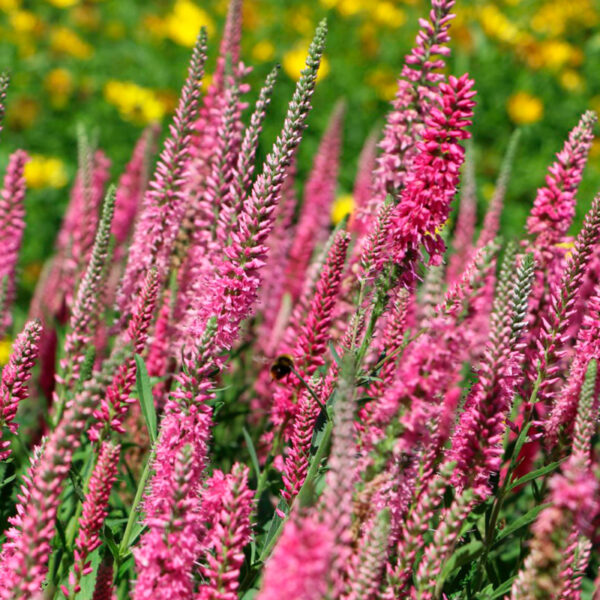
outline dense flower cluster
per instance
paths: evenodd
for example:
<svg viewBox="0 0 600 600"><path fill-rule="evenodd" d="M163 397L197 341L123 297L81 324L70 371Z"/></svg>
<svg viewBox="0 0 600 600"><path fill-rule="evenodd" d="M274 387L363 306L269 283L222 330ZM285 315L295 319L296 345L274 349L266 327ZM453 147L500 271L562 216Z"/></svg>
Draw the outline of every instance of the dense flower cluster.
<svg viewBox="0 0 600 600"><path fill-rule="evenodd" d="M598 568L600 523L597 434L600 344L600 196L595 197L571 248L568 236L578 187L593 139L596 115L588 111L570 135L534 202L522 244L496 240L503 200L516 148L514 137L478 236L474 153L465 151L474 111L474 80L444 74L454 0L435 0L403 67L378 150L375 136L366 141L355 181L354 214L329 222L342 154L343 104L336 106L318 149L300 201L296 192L297 158L325 48L327 24L319 23L280 132L262 166L257 163L258 143L278 73L272 70L246 120L247 67L241 62L242 0L231 0L215 72L206 93L200 91L207 51L206 31L198 36L179 103L154 170L151 165L158 130L152 125L143 133L115 189L107 190L108 160L80 131L78 173L55 253L40 280L30 311L32 317L17 337L0 380L0 599L56 598L207 600L262 599L318 600L482 598L579 598ZM0 203L1 262L0 330L11 330L17 258L24 228L24 151L11 155ZM453 233L449 221L459 188L458 212ZM7 80L0 78L0 119Z"/></svg>

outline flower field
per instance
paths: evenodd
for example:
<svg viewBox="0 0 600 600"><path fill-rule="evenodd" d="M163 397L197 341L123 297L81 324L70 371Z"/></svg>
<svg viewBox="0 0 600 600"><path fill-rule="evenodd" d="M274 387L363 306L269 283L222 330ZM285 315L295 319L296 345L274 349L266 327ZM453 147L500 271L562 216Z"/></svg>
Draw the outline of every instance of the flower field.
<svg viewBox="0 0 600 600"><path fill-rule="evenodd" d="M600 11L592 1L485 2L324 0L279 2L254 0L141 2L1 0L0 157L5 165L0 210L0 599L271 600L600 599L600 378L600 145L595 137L600 99Z"/></svg>

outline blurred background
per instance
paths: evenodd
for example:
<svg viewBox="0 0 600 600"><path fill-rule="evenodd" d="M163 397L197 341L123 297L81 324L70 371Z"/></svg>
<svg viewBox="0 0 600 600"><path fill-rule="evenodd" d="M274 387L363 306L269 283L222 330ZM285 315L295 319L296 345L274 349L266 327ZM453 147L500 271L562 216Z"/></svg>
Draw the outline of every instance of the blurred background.
<svg viewBox="0 0 600 600"><path fill-rule="evenodd" d="M190 49L201 25L207 26L211 50L208 72L213 68L227 5L224 0L0 0L0 68L10 70L12 77L0 147L0 168L4 169L10 152L21 146L33 157L27 167L27 230L21 260L20 285L23 298L31 293L44 259L50 254L76 168L76 128L82 122L112 160L113 181L119 176L142 129L153 120L167 124L185 76ZM543 183L545 171L582 112L590 107L600 111L600 5L594 0L498 0L494 2L459 0L455 8L457 16L451 29L453 54L449 62L453 74L469 71L476 81L478 105L473 129L480 214L485 210L510 135L517 126L523 130L503 220L504 236L520 236L537 187ZM252 102L267 72L278 61L283 67L261 143L261 153L268 150L278 132L316 22L326 15L329 20L328 46L305 139L300 147L299 168L301 182L309 169L314 151L336 101L344 97L348 106L339 194L349 202L360 147L371 132L380 130L405 54L413 44L420 16L424 16L430 4L422 0L244 0L243 60L255 68L250 76ZM600 143L595 143L581 189L577 217L578 223L600 185Z"/></svg>

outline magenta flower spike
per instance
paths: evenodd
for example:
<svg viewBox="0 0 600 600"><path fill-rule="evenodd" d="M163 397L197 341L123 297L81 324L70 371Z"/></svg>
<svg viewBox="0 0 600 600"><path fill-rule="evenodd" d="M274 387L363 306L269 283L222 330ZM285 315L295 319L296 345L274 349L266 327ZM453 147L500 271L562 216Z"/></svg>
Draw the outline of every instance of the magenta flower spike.
<svg viewBox="0 0 600 600"><path fill-rule="evenodd" d="M154 154L156 142L159 131L158 125L150 125L143 132L136 144L131 158L119 180L116 191L115 210L111 231L115 238L117 249L115 259L119 258L125 250L123 246L127 241L133 227L135 218L138 212L148 184L148 173L150 160Z"/></svg>
<svg viewBox="0 0 600 600"><path fill-rule="evenodd" d="M228 59L233 67L237 66L240 60L240 49L242 33L243 0L229 0L227 14L215 70L211 84L217 90L221 90L224 85L225 73Z"/></svg>
<svg viewBox="0 0 600 600"><path fill-rule="evenodd" d="M296 342L291 352L296 368L304 379L312 377L318 367L325 363L324 356L327 350L327 343L330 338L330 329L332 324L349 242L348 234L341 232L336 235L316 285L315 292L308 309L305 321L296 328L293 323L294 332L285 334L290 338L295 336ZM277 388L274 397L271 417L274 425L278 427L286 424L295 414L297 407L295 398L302 384L294 374L289 374L284 386Z"/></svg>
<svg viewBox="0 0 600 600"><path fill-rule="evenodd" d="M175 115L148 190L145 194L139 219L136 226L126 268L117 297L117 304L123 320L130 314L132 298L136 297L142 287L145 274L152 264L156 265L161 281L167 274L170 254L185 211L184 187L186 175L187 162L190 156L190 143L193 124L197 119L201 85L206 57L206 31L202 30L194 47L186 81L183 87Z"/></svg>
<svg viewBox="0 0 600 600"><path fill-rule="evenodd" d="M75 563L72 571L69 576L70 591L65 585L62 592L68 597L74 597L81 589L80 581L83 576L92 572L91 563L88 559L90 555L101 543L99 535L108 514L108 507L111 490L117 476L117 471L120 453L120 445L115 445L110 442L104 442L100 448L97 462L90 478L87 494L83 503L82 514L74 551Z"/></svg>
<svg viewBox="0 0 600 600"><path fill-rule="evenodd" d="M240 574L240 569L244 560L243 548L249 543L251 534L250 518L253 508L253 492L248 486L248 468L236 462L230 474L226 478L226 487L220 500L221 505L210 535L214 553L210 552L206 555L206 566L202 566L202 573L208 583L200 586L197 596L197 600L237 600Z"/></svg>
<svg viewBox="0 0 600 600"><path fill-rule="evenodd" d="M5 460L10 456L10 440L5 438L5 428L13 435L18 431L18 426L14 421L19 405L28 395L28 382L31 376L31 371L37 358L39 342L42 328L38 320L28 322L21 333L16 337L10 359L3 369L0 381L0 432L0 461Z"/></svg>
<svg viewBox="0 0 600 600"><path fill-rule="evenodd" d="M417 154L403 190L401 202L396 208L392 218L391 233L391 250L395 260L403 270L402 276L405 282L409 283L415 280L421 244L429 254L429 264L438 265L446 248L438 229L446 222L459 179L459 171L464 159L464 150L458 142L471 137L466 128L470 125L475 103L472 99L475 93L472 89L473 81L464 75L459 79L450 76L449 83L440 83L437 106L433 105L429 114L425 119L425 129L421 140L417 145Z"/></svg>
<svg viewBox="0 0 600 600"><path fill-rule="evenodd" d="M373 132L366 140L359 156L356 176L354 182L353 196L354 206L353 212L349 221L349 230L361 237L367 234L369 221L368 211L373 189L374 179L373 173L375 168L377 157L377 136Z"/></svg>
<svg viewBox="0 0 600 600"><path fill-rule="evenodd" d="M343 121L345 106L339 102L332 115L327 129L322 138L306 185L302 207L289 253L289 259L286 275L286 288L294 302L298 299L314 249L327 240L329 232L331 206L334 201L340 160Z"/></svg>
<svg viewBox="0 0 600 600"><path fill-rule="evenodd" d="M593 138L593 129L598 117L594 112L588 111L581 118L580 122L571 132L561 152L556 155L557 161L550 166L546 181L546 186L539 189L530 215L527 221L527 230L530 235L535 236L535 245L542 251L548 251L556 243L563 241L575 214L575 195L581 179Z"/></svg>
<svg viewBox="0 0 600 600"><path fill-rule="evenodd" d="M399 201L408 174L412 169L412 163L417 153L415 145L422 132L424 118L432 101L432 92L444 77L439 71L445 66L445 58L449 56L450 50L447 45L450 40L448 33L450 22L455 16L450 12L456 0L432 0L429 21L421 18L415 46L405 58L405 63L398 84L398 89L383 132L383 138L379 145L381 153L377 160L377 166L374 172L375 178L374 194L380 203L389 193L395 201Z"/></svg>
<svg viewBox="0 0 600 600"><path fill-rule="evenodd" d="M94 412L95 421L88 431L89 438L94 442L101 441L107 438L111 430L124 435L125 431L123 424L129 405L135 400L130 397L131 390L135 382L136 374L136 366L133 354L141 354L146 346L149 328L156 309L158 286L158 276L155 269L151 269L146 276L146 280L126 333L126 343L131 345L132 355L128 356L118 367L116 372L102 396L99 407Z"/></svg>
<svg viewBox="0 0 600 600"><path fill-rule="evenodd" d="M114 588L113 583L113 561L110 555L103 560L98 569L92 600L113 600L113 592Z"/></svg>
<svg viewBox="0 0 600 600"><path fill-rule="evenodd" d="M17 263L25 226L25 209L24 205L25 191L24 167L28 159L27 155L23 150L18 150L10 156L4 180L3 190L0 194L0 247L2 251L0 255L0 294L2 298L0 302L0 337L3 337L12 322L11 309L15 298L16 290L15 276Z"/></svg>

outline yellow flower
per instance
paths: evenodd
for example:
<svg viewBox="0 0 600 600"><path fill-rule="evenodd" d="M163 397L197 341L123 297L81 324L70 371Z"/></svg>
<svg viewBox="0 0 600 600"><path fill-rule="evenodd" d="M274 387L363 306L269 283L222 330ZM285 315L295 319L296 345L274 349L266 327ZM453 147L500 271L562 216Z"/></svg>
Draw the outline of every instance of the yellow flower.
<svg viewBox="0 0 600 600"><path fill-rule="evenodd" d="M24 173L26 181L28 187L37 189L49 187L56 188L60 188L66 185L67 181L67 174L64 164L59 158L55 157L39 155L32 155L27 163L26 162Z"/></svg>
<svg viewBox="0 0 600 600"><path fill-rule="evenodd" d="M345 194L338 196L332 206L331 213L331 221L336 225L340 222L347 216L352 214L355 206L354 197L350 194Z"/></svg>
<svg viewBox="0 0 600 600"><path fill-rule="evenodd" d="M561 73L559 80L563 88L569 91L575 92L580 91L584 88L584 83L583 79L580 74L576 71L571 69L567 69Z"/></svg>
<svg viewBox="0 0 600 600"><path fill-rule="evenodd" d="M297 80L300 75L300 71L306 67L305 63L308 51L309 43L305 41L301 41L295 45L292 49L285 54L282 61L283 68L290 78ZM323 55L317 77L317 81L327 76L329 72L329 64L327 58Z"/></svg>
<svg viewBox="0 0 600 600"><path fill-rule="evenodd" d="M26 96L20 96L7 110L7 121L11 127L16 130L22 130L31 127L39 114L40 106L38 102L33 98Z"/></svg>
<svg viewBox="0 0 600 600"><path fill-rule="evenodd" d="M10 23L14 31L21 34L32 34L41 28L41 22L37 16L31 12L23 10L18 10L10 14Z"/></svg>
<svg viewBox="0 0 600 600"><path fill-rule="evenodd" d="M20 0L0 0L0 10L6 11L7 12L11 12L15 10L19 7L21 3Z"/></svg>
<svg viewBox="0 0 600 600"><path fill-rule="evenodd" d="M557 70L573 60L576 50L570 43L560 40L549 40L540 44L539 49L540 57L542 66L552 69Z"/></svg>
<svg viewBox="0 0 600 600"><path fill-rule="evenodd" d="M537 97L522 91L514 94L510 97L507 103L507 108L509 116L515 124L522 125L534 123L540 120L543 116L544 108L542 101Z"/></svg>
<svg viewBox="0 0 600 600"><path fill-rule="evenodd" d="M3 338L5 339L0 340L0 365L3 366L7 364L11 354L12 340L8 337Z"/></svg>
<svg viewBox="0 0 600 600"><path fill-rule="evenodd" d="M125 120L141 124L145 124L161 120L165 113L165 105L154 91L140 86L132 82L123 82L115 80L111 80L104 86L104 96L107 101L117 107L121 117Z"/></svg>
<svg viewBox="0 0 600 600"><path fill-rule="evenodd" d="M62 26L55 28L52 32L50 44L53 51L59 54L64 54L81 59L88 59L92 54L92 47L79 37L73 30Z"/></svg>
<svg viewBox="0 0 600 600"><path fill-rule="evenodd" d="M201 26L205 26L210 37L214 32L214 25L211 19L207 13L190 0L176 0L175 5L172 12L165 17L165 27L167 36L177 43L183 46L192 47L197 39Z"/></svg>
<svg viewBox="0 0 600 600"><path fill-rule="evenodd" d="M275 48L273 44L268 40L261 40L253 47L252 51L252 55L253 59L260 62L264 62L272 60L275 54Z"/></svg>
<svg viewBox="0 0 600 600"><path fill-rule="evenodd" d="M493 196L496 190L496 186L493 183L489 182L484 182L482 186L482 194L485 200L489 202Z"/></svg>
<svg viewBox="0 0 600 600"><path fill-rule="evenodd" d="M380 68L376 68L367 78L367 84L376 90L377 94L382 100L389 101L394 98L397 90L397 77L395 72L390 69Z"/></svg>
<svg viewBox="0 0 600 600"><path fill-rule="evenodd" d="M519 29L493 4L490 3L483 6L479 11L479 19L485 33L490 37L505 43L515 43L519 37L520 33Z"/></svg>
<svg viewBox="0 0 600 600"><path fill-rule="evenodd" d="M391 1L380 1L374 3L372 12L374 20L380 25L392 28L398 28L405 24L406 20L406 15L404 11L396 6Z"/></svg>
<svg viewBox="0 0 600 600"><path fill-rule="evenodd" d="M65 106L70 95L73 89L73 82L72 77L69 71L63 68L57 68L50 71L46 76L44 82L44 86L50 97L52 105L57 108L61 108Z"/></svg>
<svg viewBox="0 0 600 600"><path fill-rule="evenodd" d="M349 17L357 14L364 9L363 2L360 0L339 0L337 4L337 10L341 15Z"/></svg>
<svg viewBox="0 0 600 600"><path fill-rule="evenodd" d="M48 2L56 7L61 8L68 8L74 6L79 3L79 0L47 0Z"/></svg>

